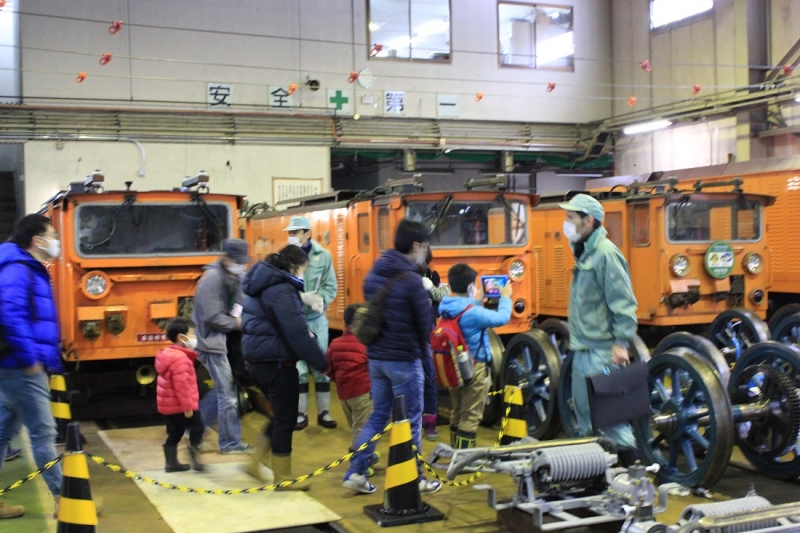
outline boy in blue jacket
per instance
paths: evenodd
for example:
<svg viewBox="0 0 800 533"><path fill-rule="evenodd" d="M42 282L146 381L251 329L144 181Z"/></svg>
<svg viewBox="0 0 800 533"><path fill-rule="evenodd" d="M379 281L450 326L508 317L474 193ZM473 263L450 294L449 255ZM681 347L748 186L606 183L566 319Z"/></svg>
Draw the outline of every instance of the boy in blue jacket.
<svg viewBox="0 0 800 533"><path fill-rule="evenodd" d="M487 329L504 326L510 321L512 308L511 295L512 291L510 283L502 289L497 310L492 310L481 307L484 296L483 287L476 287L477 272L467 264L459 263L450 268L447 275L452 295L444 297L439 306L440 317L453 318L464 312L458 322L475 364L474 378L462 388L450 388L452 410L450 419L451 429L451 443L454 448L462 449L475 447L476 432L481 419L491 384L490 368L491 356Z"/></svg>

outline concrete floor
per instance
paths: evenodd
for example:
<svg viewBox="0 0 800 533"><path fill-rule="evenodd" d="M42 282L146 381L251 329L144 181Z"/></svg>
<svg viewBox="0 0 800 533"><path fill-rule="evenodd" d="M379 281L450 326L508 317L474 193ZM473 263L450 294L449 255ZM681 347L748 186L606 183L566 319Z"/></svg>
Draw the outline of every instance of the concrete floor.
<svg viewBox="0 0 800 533"><path fill-rule="evenodd" d="M97 532L121 533L172 533L151 504L132 481L119 474L90 463L91 492L103 496L105 507ZM445 514L446 521L403 527L403 531L427 532L467 530L477 532L500 531L495 521L495 513L486 503L486 493L467 487L456 488L444 487L439 493L423 498ZM346 465L341 466L316 478L309 495L344 518L337 526L351 532L372 532L380 529L362 511L363 506L382 502L386 463L382 460L372 481L380 488L374 495L355 495L340 486ZM349 445L350 433L338 403L334 402L332 414L341 423L337 429L324 429L315 424L315 409L311 407L311 425L304 431L295 433L293 458L298 472L310 472L344 455ZM752 482L760 493L775 504L798 500L800 483L776 481L739 468L730 467L723 481L715 488L714 501L744 496ZM116 463L125 459L115 457L97 434L97 426L92 423L82 423L82 432L86 438L86 450ZM252 442L265 423L265 417L256 413L249 413L242 420L244 440ZM498 475L485 475L478 481L496 486L501 497L511 496L516 488L509 477ZM690 497L672 497L669 511L660 517L667 523L674 522L685 505L709 500ZM481 428L478 438L478 446L492 446L497 436L496 430ZM378 450L387 458L388 437L379 442ZM207 505L213 506L216 498L248 498L243 496L208 496ZM423 442L423 455L427 456L436 443ZM442 440L449 441L449 428L440 425ZM139 423L159 425L161 420L154 418ZM121 420L111 423L117 426L131 423ZM196 513L203 509L187 508L185 512ZM5 529L6 523L0 523L0 531L13 531ZM4 470L3 481L9 481ZM152 451L160 456L160 448ZM305 527L302 531L316 531ZM52 530L52 526L42 531Z"/></svg>

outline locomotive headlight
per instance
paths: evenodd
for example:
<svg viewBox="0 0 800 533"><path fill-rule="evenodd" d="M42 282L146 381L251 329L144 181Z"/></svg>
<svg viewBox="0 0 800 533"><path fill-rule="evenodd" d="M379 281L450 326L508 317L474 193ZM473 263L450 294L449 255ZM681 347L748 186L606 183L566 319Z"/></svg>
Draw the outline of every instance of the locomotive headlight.
<svg viewBox="0 0 800 533"><path fill-rule="evenodd" d="M760 273L763 269L763 261L760 255L756 253L750 252L744 255L743 262L743 266L746 271L752 274L756 274Z"/></svg>
<svg viewBox="0 0 800 533"><path fill-rule="evenodd" d="M83 276L81 287L85 296L91 299L96 300L101 298L107 294L110 288L111 283L107 275L100 271L92 271Z"/></svg>
<svg viewBox="0 0 800 533"><path fill-rule="evenodd" d="M685 277L690 272L691 266L688 258L685 256L679 254L675 254L670 260L670 266L674 274L679 277Z"/></svg>
<svg viewBox="0 0 800 533"><path fill-rule="evenodd" d="M513 280L517 281L523 277L525 273L525 266L523 262L519 260L515 260L510 263L508 270L509 277Z"/></svg>

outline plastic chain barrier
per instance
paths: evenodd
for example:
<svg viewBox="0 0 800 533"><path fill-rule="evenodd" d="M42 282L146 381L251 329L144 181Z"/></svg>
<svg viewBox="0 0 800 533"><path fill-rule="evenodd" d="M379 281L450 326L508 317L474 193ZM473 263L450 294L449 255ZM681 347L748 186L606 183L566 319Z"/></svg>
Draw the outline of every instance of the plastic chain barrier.
<svg viewBox="0 0 800 533"><path fill-rule="evenodd" d="M65 454L61 454L55 459L47 463L40 469L33 472L29 474L24 478L16 481L4 489L0 489L0 495L4 494L18 488L25 483L32 480L45 471L51 468L57 464L65 458Z"/></svg>

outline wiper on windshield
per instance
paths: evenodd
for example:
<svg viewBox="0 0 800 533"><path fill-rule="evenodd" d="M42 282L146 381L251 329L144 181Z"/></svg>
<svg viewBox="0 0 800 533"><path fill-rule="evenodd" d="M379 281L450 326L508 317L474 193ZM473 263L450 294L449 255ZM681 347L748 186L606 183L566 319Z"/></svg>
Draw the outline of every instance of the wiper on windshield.
<svg viewBox="0 0 800 533"><path fill-rule="evenodd" d="M436 230L436 229L441 223L449 211L452 205L452 195L450 195L445 198L444 204L439 214L434 222L431 226L430 233Z"/></svg>
<svg viewBox="0 0 800 533"><path fill-rule="evenodd" d="M117 207L111 218L109 233L106 238L101 241L93 243L84 242L81 238L81 247L85 247L87 249L91 249L108 243L115 234L117 226L117 222L122 213L132 206L136 201L136 196L133 194L128 194L123 203Z"/></svg>

